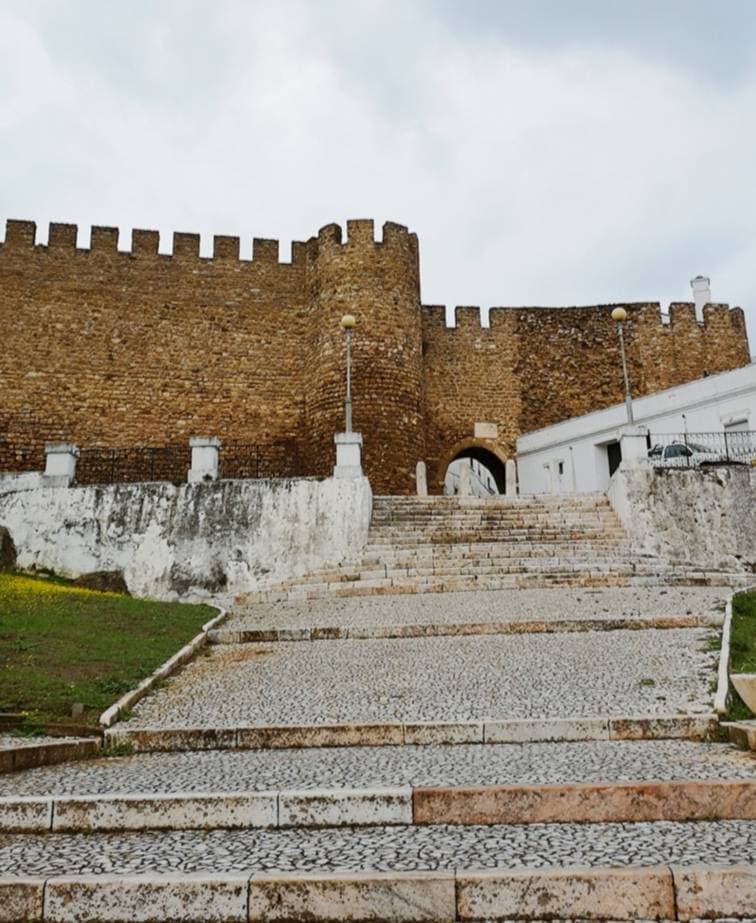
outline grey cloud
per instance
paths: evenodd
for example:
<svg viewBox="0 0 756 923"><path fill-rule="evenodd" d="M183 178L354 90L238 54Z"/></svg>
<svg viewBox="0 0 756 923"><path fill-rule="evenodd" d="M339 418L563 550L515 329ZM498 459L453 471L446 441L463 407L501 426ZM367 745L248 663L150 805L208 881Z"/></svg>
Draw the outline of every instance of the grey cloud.
<svg viewBox="0 0 756 923"><path fill-rule="evenodd" d="M679 300L688 297L688 279L700 272L711 275L715 297L746 306L756 346L756 227L756 195L751 178L756 131L756 6L748 2L506 2L423 0L317 0L115 2L18 0L0 6L0 138L5 156L0 216L115 224L202 232L205 251L212 233L240 233L249 252L252 234L289 240L306 237L327 221L369 216L406 222L420 233L424 298L431 302L496 304L573 304L635 299Z"/></svg>

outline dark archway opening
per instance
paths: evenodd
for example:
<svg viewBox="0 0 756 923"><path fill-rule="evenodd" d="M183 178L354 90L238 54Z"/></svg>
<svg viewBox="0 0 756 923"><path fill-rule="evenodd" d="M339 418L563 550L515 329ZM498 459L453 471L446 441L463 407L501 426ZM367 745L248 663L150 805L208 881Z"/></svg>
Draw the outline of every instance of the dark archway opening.
<svg viewBox="0 0 756 923"><path fill-rule="evenodd" d="M471 467L471 485L473 493L482 496L504 495L506 491L506 482L505 465L493 452L478 446L470 446L459 451L448 465L444 481L444 492L450 494L458 493L459 474L460 464L466 461Z"/></svg>

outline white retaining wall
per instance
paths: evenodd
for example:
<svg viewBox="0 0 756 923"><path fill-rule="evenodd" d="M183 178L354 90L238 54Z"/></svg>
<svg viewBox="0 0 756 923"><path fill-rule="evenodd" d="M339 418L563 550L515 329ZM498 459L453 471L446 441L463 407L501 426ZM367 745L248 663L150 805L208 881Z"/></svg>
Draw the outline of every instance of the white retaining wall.
<svg viewBox="0 0 756 923"><path fill-rule="evenodd" d="M608 496L637 552L659 555L675 561L686 561L734 571L756 571L756 469L743 466L716 466L693 469L655 469L647 465L633 468L622 467L615 472L609 485Z"/></svg>
<svg viewBox="0 0 756 923"><path fill-rule="evenodd" d="M255 589L262 582L299 576L312 570L358 560L366 543L372 504L371 490L367 478L331 479L230 480L178 486L162 483L75 487L40 487L26 490L6 489L0 480L0 524L7 527L17 547L19 568L49 569L71 577L96 571L122 570L130 591L135 595L167 599L183 596L222 598Z"/></svg>

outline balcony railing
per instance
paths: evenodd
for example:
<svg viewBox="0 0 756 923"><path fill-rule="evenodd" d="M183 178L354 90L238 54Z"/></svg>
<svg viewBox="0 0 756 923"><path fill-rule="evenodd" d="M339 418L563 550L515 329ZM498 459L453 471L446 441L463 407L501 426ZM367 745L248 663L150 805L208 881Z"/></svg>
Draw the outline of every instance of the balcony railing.
<svg viewBox="0 0 756 923"><path fill-rule="evenodd" d="M649 439L649 459L654 467L696 467L715 464L743 464L750 465L756 458L756 431L722 431L720 432L697 432L666 434L650 434Z"/></svg>

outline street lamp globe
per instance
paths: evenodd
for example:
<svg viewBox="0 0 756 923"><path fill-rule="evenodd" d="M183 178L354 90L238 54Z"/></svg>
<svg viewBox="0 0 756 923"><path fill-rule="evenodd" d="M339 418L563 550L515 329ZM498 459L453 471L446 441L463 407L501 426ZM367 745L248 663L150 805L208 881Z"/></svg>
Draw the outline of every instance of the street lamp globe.
<svg viewBox="0 0 756 923"><path fill-rule="evenodd" d="M625 309L621 307L616 307L612 312L611 316L614 321L618 323L622 323L626 321L627 317L627 313Z"/></svg>
<svg viewBox="0 0 756 923"><path fill-rule="evenodd" d="M342 316L340 322L340 326L345 330L350 330L356 326L356 320L354 316L350 314L346 314Z"/></svg>

